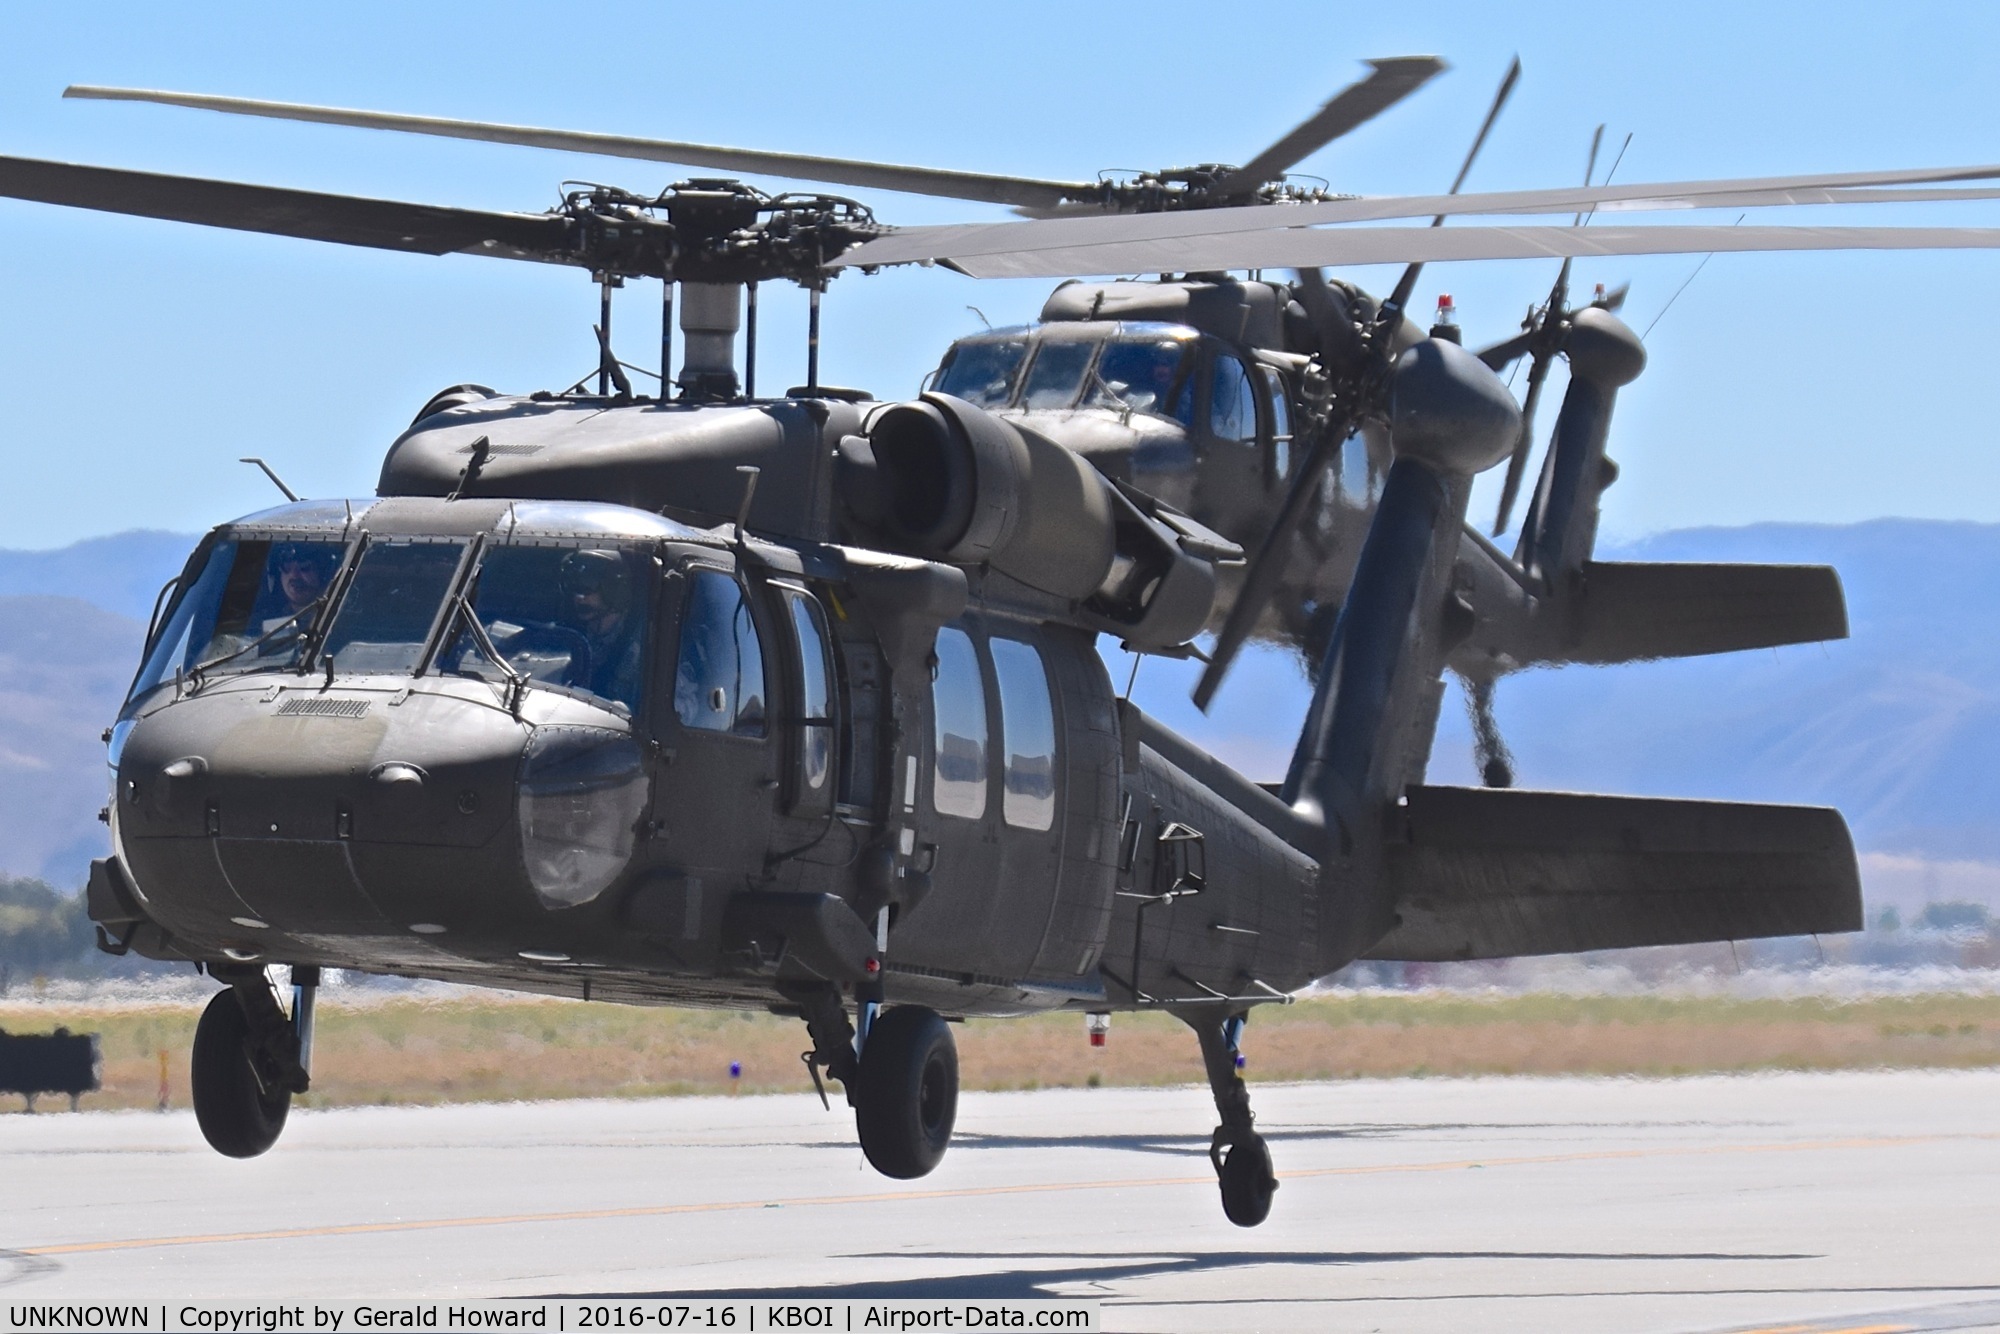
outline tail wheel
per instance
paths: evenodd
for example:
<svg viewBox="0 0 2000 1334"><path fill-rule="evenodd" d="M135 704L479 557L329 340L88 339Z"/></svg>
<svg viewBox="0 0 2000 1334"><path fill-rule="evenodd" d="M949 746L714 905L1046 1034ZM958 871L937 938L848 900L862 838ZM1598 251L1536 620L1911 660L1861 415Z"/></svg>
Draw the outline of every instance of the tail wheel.
<svg viewBox="0 0 2000 1334"><path fill-rule="evenodd" d="M1225 1214L1232 1223L1242 1227L1253 1227L1262 1223L1268 1216L1277 1185L1268 1148L1262 1137L1253 1134L1239 1140L1228 1148L1220 1169L1220 1187Z"/></svg>
<svg viewBox="0 0 2000 1334"><path fill-rule="evenodd" d="M197 1121L205 1140L219 1153L234 1158L251 1158L273 1147L285 1125L291 1100L290 1090L278 1088L267 1093L256 1077L248 1051L249 1021L234 991L226 989L212 997L198 1023L193 1044L191 1068L192 1095Z"/></svg>
<svg viewBox="0 0 2000 1334"><path fill-rule="evenodd" d="M886 1176L903 1180L925 1176L939 1164L948 1146L955 1120L959 1075L955 1044L948 1025L937 1013L925 1007L905 1006L887 1011L873 1024L865 1042L857 1077L856 1119L861 1146L870 1163Z"/></svg>

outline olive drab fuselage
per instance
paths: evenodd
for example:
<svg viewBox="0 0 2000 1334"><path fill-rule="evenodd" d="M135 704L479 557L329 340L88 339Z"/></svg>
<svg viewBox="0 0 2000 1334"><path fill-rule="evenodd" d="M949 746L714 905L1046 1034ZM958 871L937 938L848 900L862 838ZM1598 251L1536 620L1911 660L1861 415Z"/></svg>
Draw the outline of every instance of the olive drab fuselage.
<svg viewBox="0 0 2000 1334"><path fill-rule="evenodd" d="M870 474L844 454L885 408L829 398L705 407L482 398L424 417L388 454L378 500L298 502L220 526L194 554L152 631L145 665L113 735L115 864L94 889L94 910L113 941L156 957L331 966L627 1002L770 1005L800 986L878 984L885 999L961 1015L1279 996L1344 961L1317 930L1316 867L1290 810L1117 700L1095 645L1100 630L1181 641L1206 620L1214 582L1172 531L1127 506L1101 552L1069 533L994 531L991 562L958 564L861 545L851 510L866 509ZM1035 443L1021 495L1079 506L1079 528L1106 504ZM315 610L285 623L281 574L314 559L328 587ZM593 648L607 572L624 639ZM936 395L925 411L961 426L973 409ZM1092 571L1066 591L1049 568L1081 562Z"/></svg>

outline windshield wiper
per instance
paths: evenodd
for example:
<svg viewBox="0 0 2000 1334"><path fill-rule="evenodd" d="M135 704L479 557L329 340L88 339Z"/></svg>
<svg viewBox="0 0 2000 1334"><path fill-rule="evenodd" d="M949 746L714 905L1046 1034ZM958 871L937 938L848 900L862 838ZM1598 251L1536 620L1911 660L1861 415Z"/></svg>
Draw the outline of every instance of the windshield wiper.
<svg viewBox="0 0 2000 1334"><path fill-rule="evenodd" d="M286 616L257 638L231 651L200 662L189 669L187 674L194 690L202 688L205 672L237 658L270 642L309 613L315 612L325 604L327 595L323 595ZM272 663L271 669L280 669L291 664Z"/></svg>
<svg viewBox="0 0 2000 1334"><path fill-rule="evenodd" d="M470 602L470 584L468 581L453 597L448 622L462 622L481 655L489 660L505 677L507 682L505 702L510 713L519 721L521 701L532 678L513 667L497 649Z"/></svg>
<svg viewBox="0 0 2000 1334"><path fill-rule="evenodd" d="M321 599L332 605L342 600L362 557L371 545L371 536L364 528L344 553L341 562ZM329 615L320 619L307 631L296 668L301 677L310 671L315 658L324 645L326 637L331 632L333 617Z"/></svg>
<svg viewBox="0 0 2000 1334"><path fill-rule="evenodd" d="M428 647L418 666L417 675L427 675L450 645L454 626L463 623L479 653L497 668L507 680L504 701L511 715L519 721L521 701L532 678L514 668L497 649L471 603L486 544L486 534L478 534L468 545L436 625L426 641Z"/></svg>

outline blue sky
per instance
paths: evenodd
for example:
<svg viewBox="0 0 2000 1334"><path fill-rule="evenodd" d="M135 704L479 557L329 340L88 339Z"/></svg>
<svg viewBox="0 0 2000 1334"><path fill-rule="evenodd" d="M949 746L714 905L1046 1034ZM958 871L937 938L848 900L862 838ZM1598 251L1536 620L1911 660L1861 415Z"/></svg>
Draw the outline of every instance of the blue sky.
<svg viewBox="0 0 2000 1334"><path fill-rule="evenodd" d="M57 98L66 82L122 83L496 119L1047 176L1248 156L1308 113L1371 55L1438 53L1455 68L1400 107L1303 165L1343 189L1372 193L1437 190L1447 183L1508 58L1519 51L1526 73L1470 188L1570 184L1594 126L1635 136L1619 179L1640 180L2000 161L1990 83L2000 50L2000 7L1978 5L1494 4L807 5L286 3L150 5L13 0L0 11L0 152L473 206L534 210L577 176L657 189L676 175L667 167ZM1 547L44 547L135 526L193 530L267 503L269 486L235 459L262 453L306 494L367 493L384 448L433 390L466 379L518 390L565 385L590 367L594 294L582 274L478 259L408 257L0 202ZM1960 255L1718 256L1648 339L1654 364L1623 399L1612 443L1625 475L1606 500L1608 535L1770 519L1848 521L1883 515L2000 520L2000 460L1989 443L1991 330L2000 295L2000 253ZM906 394L979 306L995 323L1031 318L1048 284L982 284L937 271L842 278L828 299L826 379ZM1419 299L1451 290L1474 340L1506 335L1554 276L1546 262L1431 268ZM1686 257L1585 265L1581 283L1633 281L1628 319L1643 329L1694 266ZM767 297L761 377L782 385L803 365L803 301ZM620 350L640 362L657 340L657 289L635 287L620 298ZM998 216L977 206L880 194L869 199L884 219L918 224ZM1870 219L2000 224L2000 206L1962 205ZM1352 275L1385 290L1394 274Z"/></svg>

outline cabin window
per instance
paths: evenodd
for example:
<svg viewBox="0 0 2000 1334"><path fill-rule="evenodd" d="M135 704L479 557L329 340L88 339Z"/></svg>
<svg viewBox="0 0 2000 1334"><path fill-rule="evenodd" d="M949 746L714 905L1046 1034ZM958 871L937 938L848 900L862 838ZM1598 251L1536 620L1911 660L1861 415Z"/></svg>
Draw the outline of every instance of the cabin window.
<svg viewBox="0 0 2000 1334"><path fill-rule="evenodd" d="M949 626L939 630L935 645L936 667L932 686L935 727L933 804L938 813L976 819L985 815L987 796L987 710L983 675L974 643L963 630Z"/></svg>
<svg viewBox="0 0 2000 1334"><path fill-rule="evenodd" d="M766 678L762 645L747 601L735 580L719 570L692 570L682 625L675 688L675 712L684 727L761 738L766 732Z"/></svg>
<svg viewBox="0 0 2000 1334"><path fill-rule="evenodd" d="M1132 409L1192 424L1192 380L1183 374L1187 341L1170 337L1139 338L1121 337L1106 343L1085 405Z"/></svg>
<svg viewBox="0 0 2000 1334"><path fill-rule="evenodd" d="M941 392L953 395L983 408L1002 408L1012 399L1019 372L1026 356L1026 339L1004 339L969 340L957 343L942 370L936 387Z"/></svg>
<svg viewBox="0 0 2000 1334"><path fill-rule="evenodd" d="M832 676L824 614L818 602L804 589L778 584L777 590L790 630L799 672L792 701L798 730L793 770L793 809L811 808L823 812L829 805L833 755Z"/></svg>
<svg viewBox="0 0 2000 1334"><path fill-rule="evenodd" d="M505 684L510 678L586 692L636 713L641 703L650 606L649 558L619 549L505 546L487 549L467 601L487 641L483 645L469 626L458 624L438 657L439 671Z"/></svg>
<svg viewBox="0 0 2000 1334"><path fill-rule="evenodd" d="M1049 684L1042 657L1034 645L996 637L989 642L1000 696L1003 767L1003 815L1008 824L1031 830L1051 830L1055 819L1056 729Z"/></svg>
<svg viewBox="0 0 2000 1334"><path fill-rule="evenodd" d="M380 539L366 547L341 599L322 651L347 673L407 674L416 670L464 558L466 543Z"/></svg>
<svg viewBox="0 0 2000 1334"><path fill-rule="evenodd" d="M1067 409L1076 404L1083 387L1085 374L1097 349L1095 341L1045 340L1041 342L1036 356L1028 370L1021 402L1023 408L1031 410Z"/></svg>
<svg viewBox="0 0 2000 1334"><path fill-rule="evenodd" d="M1209 432L1217 441L1232 442L1254 441L1257 433L1257 415L1253 390L1244 364L1232 355L1217 353L1213 361L1209 410Z"/></svg>

